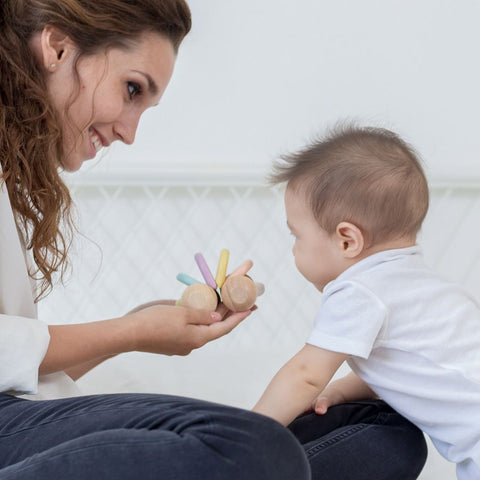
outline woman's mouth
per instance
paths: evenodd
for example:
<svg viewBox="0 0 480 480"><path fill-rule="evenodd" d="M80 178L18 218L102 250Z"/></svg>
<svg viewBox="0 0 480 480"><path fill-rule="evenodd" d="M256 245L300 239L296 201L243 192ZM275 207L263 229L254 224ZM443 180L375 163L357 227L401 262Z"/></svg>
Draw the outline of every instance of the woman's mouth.
<svg viewBox="0 0 480 480"><path fill-rule="evenodd" d="M89 135L93 149L94 156L102 149L104 145L100 136L96 130L92 127L90 127L89 130Z"/></svg>

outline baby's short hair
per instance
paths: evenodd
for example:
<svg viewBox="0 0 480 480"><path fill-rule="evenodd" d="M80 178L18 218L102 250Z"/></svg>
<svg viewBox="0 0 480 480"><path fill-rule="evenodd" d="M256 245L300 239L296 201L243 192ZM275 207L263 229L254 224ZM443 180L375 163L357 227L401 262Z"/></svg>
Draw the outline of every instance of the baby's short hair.
<svg viewBox="0 0 480 480"><path fill-rule="evenodd" d="M429 197L427 181L419 158L412 147L391 131L379 128L345 125L335 127L323 138L314 142L299 152L283 156L275 163L269 179L272 184L287 183L289 187L303 194L320 226L329 233L333 233L340 222L345 221L353 223L362 231L368 246L395 239L417 235L428 209Z"/></svg>

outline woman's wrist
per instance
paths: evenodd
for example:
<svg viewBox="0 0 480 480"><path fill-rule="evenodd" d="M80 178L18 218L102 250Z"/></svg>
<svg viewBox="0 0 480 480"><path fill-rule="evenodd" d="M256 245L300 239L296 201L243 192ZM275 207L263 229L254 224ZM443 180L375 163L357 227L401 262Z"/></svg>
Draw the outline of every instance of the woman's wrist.
<svg viewBox="0 0 480 480"><path fill-rule="evenodd" d="M142 329L141 328L141 324L142 320L140 315L138 315L138 311L128 314L118 319L122 324L122 328L123 332L122 335L125 339L122 341L124 348L123 352L136 351L142 351L141 345L142 345L141 337L140 333Z"/></svg>
<svg viewBox="0 0 480 480"><path fill-rule="evenodd" d="M111 336L110 340L112 341L111 347L112 347L110 352L105 352L109 355L112 355L134 351L138 350L137 320L135 314L129 315L131 314L113 319L106 321L113 324L109 329Z"/></svg>
<svg viewBox="0 0 480 480"><path fill-rule="evenodd" d="M135 328L126 316L107 320L68 325L49 325L50 340L47 352L40 367L40 373L45 374L62 371L93 360L125 352L134 350L136 345Z"/></svg>

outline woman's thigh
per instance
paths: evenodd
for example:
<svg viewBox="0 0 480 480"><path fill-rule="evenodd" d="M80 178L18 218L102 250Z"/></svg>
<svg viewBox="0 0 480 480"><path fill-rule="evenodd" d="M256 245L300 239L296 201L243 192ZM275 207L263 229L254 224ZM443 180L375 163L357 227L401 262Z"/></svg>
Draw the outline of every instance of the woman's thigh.
<svg viewBox="0 0 480 480"><path fill-rule="evenodd" d="M381 400L348 403L331 407L325 415L305 414L295 420L289 427L303 445L312 469L312 480L373 480L412 480L418 477L426 461L427 449L423 433Z"/></svg>
<svg viewBox="0 0 480 480"><path fill-rule="evenodd" d="M55 478L66 478L73 480L112 478L118 480L143 479L183 480L192 479L266 479L305 480L310 478L309 467L302 448L290 432L268 418L243 410L201 401L166 395L123 394L90 396L48 401L28 401L0 394L0 479L45 480Z"/></svg>

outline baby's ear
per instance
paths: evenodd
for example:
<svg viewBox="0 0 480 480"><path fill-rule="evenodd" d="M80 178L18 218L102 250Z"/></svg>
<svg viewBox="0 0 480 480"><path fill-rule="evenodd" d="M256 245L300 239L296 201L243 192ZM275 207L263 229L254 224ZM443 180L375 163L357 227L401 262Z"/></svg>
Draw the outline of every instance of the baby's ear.
<svg viewBox="0 0 480 480"><path fill-rule="evenodd" d="M363 252L365 244L363 233L357 226L349 222L345 222L343 221L338 224L336 228L335 235L337 244L344 258L353 259Z"/></svg>

